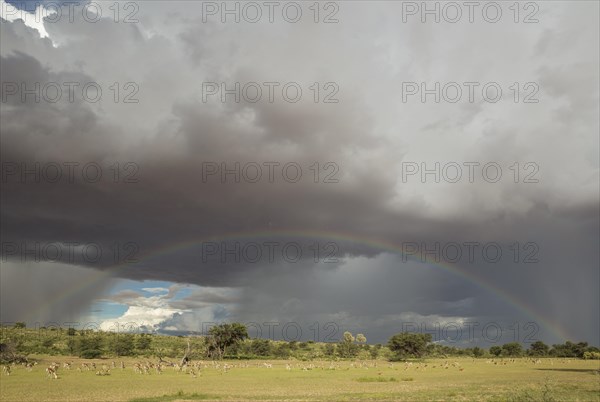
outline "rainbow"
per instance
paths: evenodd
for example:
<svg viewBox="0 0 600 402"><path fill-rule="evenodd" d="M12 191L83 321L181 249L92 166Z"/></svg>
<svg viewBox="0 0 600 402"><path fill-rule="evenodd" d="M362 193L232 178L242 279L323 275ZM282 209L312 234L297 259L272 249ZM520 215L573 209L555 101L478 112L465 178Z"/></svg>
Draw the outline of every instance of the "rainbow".
<svg viewBox="0 0 600 402"><path fill-rule="evenodd" d="M404 255L402 248L398 245L382 239L339 232L331 231L297 230L270 230L232 232L195 238L180 242L165 245L151 250L137 257L138 262L117 264L99 271L94 276L72 286L56 296L44 306L27 314L26 318L51 309L53 305L73 295L91 290L101 281L112 277L119 269L134 265L140 265L145 261L154 258L168 255L194 247L204 242L269 238L277 236L283 237L304 238L314 240L334 241L347 242L362 245L383 252L400 255L417 262L424 263L443 270L461 278L489 292L530 318L558 339L564 341L571 339L566 330L553 320L536 311L519 298L474 273L466 273L453 263L437 262L431 259L418 260L409 255Z"/></svg>

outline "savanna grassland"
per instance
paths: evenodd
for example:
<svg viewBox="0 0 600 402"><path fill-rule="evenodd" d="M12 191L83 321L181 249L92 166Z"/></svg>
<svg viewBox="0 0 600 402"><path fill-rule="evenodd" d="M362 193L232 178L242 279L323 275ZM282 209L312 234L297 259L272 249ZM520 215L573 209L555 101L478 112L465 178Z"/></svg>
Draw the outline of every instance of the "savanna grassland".
<svg viewBox="0 0 600 402"><path fill-rule="evenodd" d="M219 363L208 361L195 362L189 369L181 371L168 366L159 375L154 368L146 374L136 372L134 366L136 362L144 364L149 359L131 358L109 359L85 359L63 356L31 356L39 363L30 369L14 364L9 375L3 373L0 383L1 401L130 401L241 400L320 400L324 401L383 400L419 401L426 400L462 401L467 400L510 401L600 401L600 362L592 360L550 358L536 359L523 358L511 359L462 358L436 359L392 363L383 360L347 361L318 360L306 362L295 360L226 360ZM45 370L53 361L59 364L58 379L49 378ZM96 369L80 369L83 362L96 364ZM108 368L108 375L97 375L103 365ZM64 362L71 362L70 370L63 367ZM119 368L122 360L126 368Z"/></svg>

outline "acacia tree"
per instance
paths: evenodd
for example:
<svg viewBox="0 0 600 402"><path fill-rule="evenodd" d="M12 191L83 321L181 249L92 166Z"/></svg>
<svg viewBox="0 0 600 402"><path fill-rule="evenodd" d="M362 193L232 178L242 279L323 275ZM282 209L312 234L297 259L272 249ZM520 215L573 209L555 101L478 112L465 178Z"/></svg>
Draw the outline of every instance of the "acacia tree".
<svg viewBox="0 0 600 402"><path fill-rule="evenodd" d="M548 354L549 350L549 346L547 345L543 342L539 340L531 344L529 349L528 354L532 356L545 356Z"/></svg>
<svg viewBox="0 0 600 402"><path fill-rule="evenodd" d="M211 327L208 332L206 340L208 347L208 352L214 356L215 354L221 360L225 354L227 348L232 346L249 337L248 335L246 326L240 323L232 323L230 324L222 324Z"/></svg>
<svg viewBox="0 0 600 402"><path fill-rule="evenodd" d="M494 345L496 346L491 346L489 349L489 353L497 357L502 353L502 349L500 346Z"/></svg>
<svg viewBox="0 0 600 402"><path fill-rule="evenodd" d="M419 358L423 356L427 350L427 346L432 340L431 334L426 334L403 332L404 333L399 333L391 337L388 342L388 346L391 351L395 353L397 357L402 358L411 357L415 357Z"/></svg>
<svg viewBox="0 0 600 402"><path fill-rule="evenodd" d="M341 358L355 357L358 353L358 346L354 344L355 338L350 331L345 331L342 338L338 344L337 351Z"/></svg>
<svg viewBox="0 0 600 402"><path fill-rule="evenodd" d="M507 343L502 346L502 353L501 351L502 356L508 356L517 357L522 355L523 353L522 345L520 343L516 342L510 342L512 343Z"/></svg>

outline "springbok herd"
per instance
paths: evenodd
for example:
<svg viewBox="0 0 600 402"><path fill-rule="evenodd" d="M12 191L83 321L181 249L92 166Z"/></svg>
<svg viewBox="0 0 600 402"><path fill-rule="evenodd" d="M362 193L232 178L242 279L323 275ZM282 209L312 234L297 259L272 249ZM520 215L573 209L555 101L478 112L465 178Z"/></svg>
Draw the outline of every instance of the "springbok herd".
<svg viewBox="0 0 600 402"><path fill-rule="evenodd" d="M263 368L268 369L285 367L287 371L299 370L303 371L316 370L325 370L378 369L386 366L390 369L408 371L408 370L421 371L441 369L464 371L464 367L457 361L434 364L422 362L384 363L380 361L324 362L307 363L293 362L244 362L232 364L226 362L212 361L203 361L191 362L181 365L180 364L162 361L156 363L148 361L142 361L133 363L130 368L137 374L146 375L154 374L161 375L165 369L170 368L176 372L189 375L195 379L204 371L212 370L224 374L236 369L257 368ZM113 370L118 371L127 370L126 363L113 361L109 364L103 362L98 364L92 362L83 362L76 368L78 372L93 371L98 376L109 376ZM571 359L535 359L531 358L517 359L506 359L498 358L485 360L485 364L490 364L504 366L522 362L536 365L545 362L551 365L571 363ZM38 363L33 362L19 364L3 365L3 375L10 376L14 369L21 366L27 371L31 372ZM47 378L58 379L60 364L53 361L45 370ZM65 362L61 364L63 370L70 370L74 368L72 362Z"/></svg>

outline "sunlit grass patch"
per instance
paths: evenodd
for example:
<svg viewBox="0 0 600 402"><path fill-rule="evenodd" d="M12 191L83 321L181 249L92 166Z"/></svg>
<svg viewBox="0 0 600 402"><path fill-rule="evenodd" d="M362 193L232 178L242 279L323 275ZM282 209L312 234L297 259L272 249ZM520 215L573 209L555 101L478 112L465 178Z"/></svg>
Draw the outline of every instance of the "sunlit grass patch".
<svg viewBox="0 0 600 402"><path fill-rule="evenodd" d="M212 400L220 398L218 396L203 394L193 393L187 394L181 390L176 393L171 395L155 396L157 397L139 398L132 399L128 402L169 402L177 400L205 400L210 399Z"/></svg>
<svg viewBox="0 0 600 402"><path fill-rule="evenodd" d="M356 379L356 381L361 382L397 382L397 379L393 377L383 377L379 376L377 377L361 377Z"/></svg>

